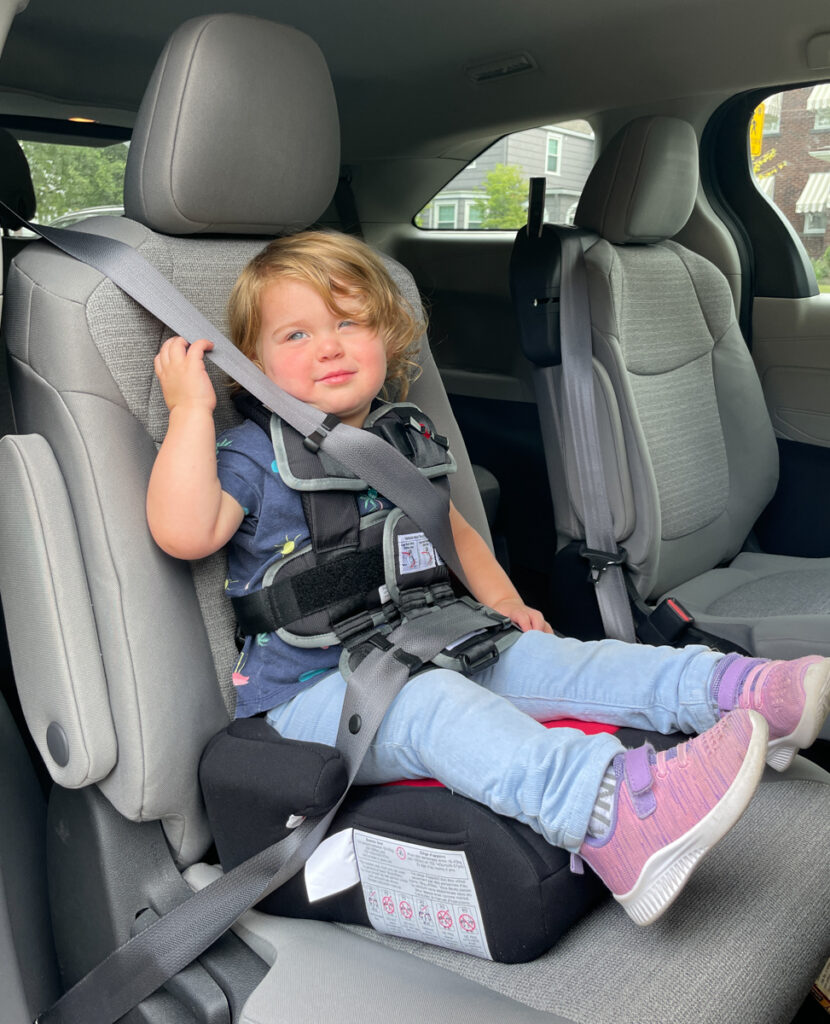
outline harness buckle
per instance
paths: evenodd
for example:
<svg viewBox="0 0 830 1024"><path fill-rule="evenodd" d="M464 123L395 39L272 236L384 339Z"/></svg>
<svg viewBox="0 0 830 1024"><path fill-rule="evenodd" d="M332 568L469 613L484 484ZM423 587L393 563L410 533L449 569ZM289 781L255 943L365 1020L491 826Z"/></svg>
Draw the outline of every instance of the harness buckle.
<svg viewBox="0 0 830 1024"><path fill-rule="evenodd" d="M464 675L470 675L489 667L497 662L499 658L499 652L495 642L491 638L474 645L466 651L457 651L451 652L457 657L461 664L461 670Z"/></svg>
<svg viewBox="0 0 830 1024"><path fill-rule="evenodd" d="M590 548L583 542L579 548L579 555L589 561L589 579L596 585L605 571L612 566L623 566L627 559L627 552L624 548L620 547L613 553Z"/></svg>

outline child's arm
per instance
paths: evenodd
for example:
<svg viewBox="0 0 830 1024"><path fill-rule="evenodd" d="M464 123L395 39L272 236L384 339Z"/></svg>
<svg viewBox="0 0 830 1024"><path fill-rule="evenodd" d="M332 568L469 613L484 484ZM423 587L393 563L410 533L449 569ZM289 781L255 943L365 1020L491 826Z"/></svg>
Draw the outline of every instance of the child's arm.
<svg viewBox="0 0 830 1024"><path fill-rule="evenodd" d="M480 602L508 617L522 630L536 629L551 633L552 629L539 611L527 606L481 536L461 515L451 502L450 507L450 519L455 546L473 596Z"/></svg>
<svg viewBox="0 0 830 1024"><path fill-rule="evenodd" d="M175 337L165 342L153 363L170 413L168 429L152 470L147 497L147 518L152 535L161 548L173 556L185 559L196 559L207 556L222 547L237 530L243 519L243 509L235 499L221 489L217 474L215 429L213 419L216 397L204 364L204 352L212 348L212 343L202 340L188 346L183 338Z"/></svg>

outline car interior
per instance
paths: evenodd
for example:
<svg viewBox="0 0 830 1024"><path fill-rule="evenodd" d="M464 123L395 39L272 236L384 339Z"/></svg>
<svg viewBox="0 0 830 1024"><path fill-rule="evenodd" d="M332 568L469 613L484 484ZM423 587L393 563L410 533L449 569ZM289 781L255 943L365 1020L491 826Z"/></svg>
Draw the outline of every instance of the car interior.
<svg viewBox="0 0 830 1024"><path fill-rule="evenodd" d="M315 226L358 233L379 251L400 290L428 319L411 398L448 438L457 465L452 501L488 540L519 589L561 632L589 640L605 634L584 556L585 522L559 349L561 264L558 246L537 247L523 222L491 229L441 223L439 198L499 140L542 127L559 139L594 136L594 155L577 196L563 189L586 265L602 474L634 601L649 610L676 598L703 629L762 658L830 654L830 532L823 499L830 490L830 312L803 238L757 184L747 132L765 97L830 80L830 23L818 0L772 5L669 2L479 5L463 0L414 6L248 0L212 9L196 0L124 6L95 1L4 0L0 65L0 199L4 204L2 335L8 374L0 393L0 591L7 643L0 646L0 1020L34 1021L118 947L291 829L321 795L319 766L337 775L337 752L288 749L233 719L234 618L224 593L225 555L185 564L154 544L144 519L147 481L168 417L151 361L172 329L101 272L18 227L60 186L26 160L28 142L103 148L128 142L122 207L109 195L53 219L133 249L222 332L228 293L241 268L273 237ZM467 856L486 941L422 941L373 929L360 886L310 903L301 871L120 1019L149 1024L402 1021L633 1022L818 1021L829 951L828 730L785 773L767 772L744 817L695 874L676 905L654 926L638 929L591 876L571 873L567 856L530 831L438 787L375 787L350 793L332 825ZM255 778L209 770L217 749L232 760L241 748L263 758ZM213 366L218 431L238 421L227 377Z"/></svg>

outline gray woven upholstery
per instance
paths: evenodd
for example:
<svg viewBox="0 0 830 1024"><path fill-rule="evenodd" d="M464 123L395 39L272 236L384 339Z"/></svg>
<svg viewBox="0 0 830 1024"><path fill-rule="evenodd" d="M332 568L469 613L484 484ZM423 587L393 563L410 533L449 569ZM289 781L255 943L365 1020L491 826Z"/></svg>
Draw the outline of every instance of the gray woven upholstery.
<svg viewBox="0 0 830 1024"><path fill-rule="evenodd" d="M4 593L22 612L11 640L23 692L38 692L36 726L61 717L61 701L91 699L83 669L91 662L106 682L105 698L93 712L106 727L106 750L98 751L96 729L81 714L73 718L70 740L94 750L88 775L106 773L98 784L120 814L137 821L161 819L174 857L184 866L203 856L210 842L195 776L203 745L228 721L229 693L221 698L217 678L225 678L234 655L230 617L222 591L223 560L220 555L192 568L164 555L152 542L144 518L145 485L167 420L150 361L167 331L94 271L41 244L30 247L13 268L6 325L21 432L43 436L32 448L32 472L39 481L47 462L63 483L54 544L43 538L37 553L59 554L68 541L87 578L68 588L70 599L28 591L18 550L43 533L40 523L10 527ZM493 1008L489 1020L504 1020L505 1000L488 997L491 989L548 1014L558 1008L581 1021L730 1019L749 978L764 982L753 1002L772 1008L771 1021L803 993L822 954L814 938L828 915L827 872L818 872L813 820L826 783L793 782L777 799L756 804L748 823L697 878L685 905L657 929L638 931L613 907L595 913L544 961L514 969L409 945L406 949L449 967L441 985L461 1001L469 988L452 980L464 974L477 982L478 1003ZM230 282L263 240L206 239L184 241L157 233L181 201L179 178L164 197L164 174L129 207L152 224L106 217L82 226L121 239L144 253L206 314L221 323ZM238 55L242 32L260 38L263 23L248 19L210 19L187 25L162 58L145 111L161 116L163 132L146 123L130 154L144 176L158 159L164 167L178 166L171 153L150 152L167 131L181 92L177 68L171 97L164 96L164 64L174 52L177 65L204 69L216 90L224 68L216 44L226 23ZM420 355L422 374L411 393L449 437L459 468L453 483L455 501L470 520L487 529L467 457L432 358L425 346ZM96 635L79 658L67 650L54 703L39 662L31 671L20 650L37 639L39 601L59 624L55 644L80 624ZM294 1000L253 993L249 1020L304 1019L306 984ZM306 977L317 982L342 946L336 926L313 923L296 930L328 937L305 962ZM383 976L390 993L384 1019L395 1017L396 971L404 970L412 988L432 977L413 958L399 958ZM263 86L258 65L241 67L235 58L227 87L240 89L231 110ZM226 216L221 207L230 190L220 181L213 224L236 233L239 217L235 197ZM771 968L793 946L799 966L787 971L774 998ZM180 45L197 48L211 26L210 63L184 60ZM706 524L725 501L719 483L716 498L690 509L692 517ZM217 378L220 424L233 419L225 383ZM418 301L413 282L402 269L389 265L413 305ZM254 207L279 191L269 179L258 181ZM266 216L251 233L290 218L278 198L279 216ZM329 993L330 1011L320 1019L337 1020L342 988ZM791 909L809 889L808 912L794 924ZM301 191L308 169L300 159L291 188ZM180 231L204 230L191 211ZM770 843L769 820L789 815ZM698 360L705 359L710 343L701 327ZM363 983L358 960L349 975L357 991ZM791 872L780 885L771 883L780 865ZM211 190L200 180L197 207ZM637 338L626 341L636 363ZM668 373L683 368L674 354ZM325 986L315 986L315 997L326 999ZM508 1018L539 1020L538 1012ZM16 515L12 495L3 508Z"/></svg>
<svg viewBox="0 0 830 1024"><path fill-rule="evenodd" d="M672 117L639 118L623 128L604 150L586 184L575 222L602 235L586 252L598 384L606 389L599 422L605 469L619 542L624 545L638 592L653 601L670 594L680 598L703 627L768 657L830 652L830 616L826 597L830 584L825 561L795 560L784 573L771 556L737 557L756 520L773 495L778 479L777 447L758 378L735 318L731 292L723 275L704 258L671 241L693 207L697 189L697 146L691 126ZM583 535L572 478L554 481L554 504L560 545ZM564 447L564 465L572 460L570 442L561 436L551 442ZM734 571L715 567L731 563Z"/></svg>
<svg viewBox="0 0 830 1024"><path fill-rule="evenodd" d="M605 149L583 189L576 214L576 223L597 232L613 244L654 242L674 235L684 226L693 208L698 180L696 137L689 123L670 117L649 117L634 120L620 130Z"/></svg>
<svg viewBox="0 0 830 1024"><path fill-rule="evenodd" d="M816 974L830 953L830 872L810 862L818 841L826 851L826 828L816 826L825 814L829 792L827 782L789 781L769 774L741 821L696 872L671 912L650 928L637 928L617 905L609 902L571 930L549 953L529 964L497 965L431 946L382 937L361 929L367 936L424 958L537 1009L560 1014L582 1024L640 1024L646 1020L669 1024L721 1024L744 1021L754 1024L785 1024L803 999L804 977Z"/></svg>
<svg viewBox="0 0 830 1024"><path fill-rule="evenodd" d="M240 15L217 15L195 19L182 25L170 40L156 66L136 120L125 182L126 215L168 234L224 233L273 236L298 230L314 222L330 202L339 175L339 121L330 77L321 51L309 37L293 29Z"/></svg>

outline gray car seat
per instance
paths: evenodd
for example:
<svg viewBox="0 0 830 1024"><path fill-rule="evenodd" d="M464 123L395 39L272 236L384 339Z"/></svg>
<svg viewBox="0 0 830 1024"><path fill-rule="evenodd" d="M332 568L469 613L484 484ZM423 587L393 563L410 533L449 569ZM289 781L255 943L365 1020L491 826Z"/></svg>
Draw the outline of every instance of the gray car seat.
<svg viewBox="0 0 830 1024"><path fill-rule="evenodd" d="M627 565L640 596L655 602L668 595L676 598L694 615L699 628L730 640L760 656L795 658L810 653L830 654L830 559L777 556L740 549L775 490L779 471L776 442L755 368L737 323L730 288L720 271L704 258L672 241L691 215L698 189L698 145L691 125L674 117L643 117L629 123L608 143L587 180L574 222L599 236L586 252L604 468L618 542L627 550ZM559 547L583 536L569 440L556 418L554 445L568 469L551 474Z"/></svg>
<svg viewBox="0 0 830 1024"><path fill-rule="evenodd" d="M146 483L167 416L150 364L166 329L95 271L40 243L27 248L12 267L5 313L19 434L0 441L0 583L18 685L28 725L53 778L48 842L51 907L64 984L70 984L131 933L135 918L150 904L163 913L188 883L197 888L211 878L209 831L197 783L197 763L207 740L227 723L233 699L226 685L235 655L232 622L221 591L225 563L221 555L191 566L168 558L153 545L143 517ZM670 915L651 929L637 929L615 904L594 912L534 964L499 965L450 951L322 922L279 919L250 910L236 926L237 939L211 952L209 971L191 970L178 983L188 991L228 992L226 1020L265 1024L279 1021L526 1022L710 1021L789 1021L827 955L830 900L824 820L829 778L799 758L790 772L763 786L744 818L699 871ZM223 327L225 298L238 271L268 236L304 226L319 216L334 189L338 171L338 126L330 81L319 51L307 37L291 29L244 16L210 16L182 25L160 57L130 147L124 219L96 218L78 227L125 240L158 267L203 312ZM487 529L467 457L425 341L422 376L411 394L450 438L459 466L453 499L486 535ZM146 1001L131 1019L176 1024L197 1019L167 990ZM225 382L217 376L219 426L233 416ZM402 287L415 298L412 279L400 268L392 268Z"/></svg>

